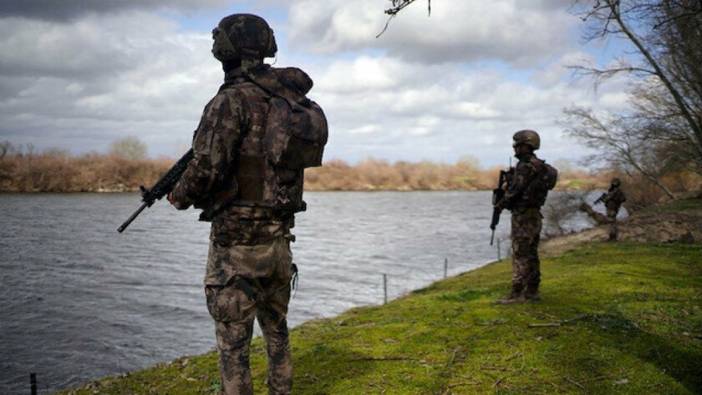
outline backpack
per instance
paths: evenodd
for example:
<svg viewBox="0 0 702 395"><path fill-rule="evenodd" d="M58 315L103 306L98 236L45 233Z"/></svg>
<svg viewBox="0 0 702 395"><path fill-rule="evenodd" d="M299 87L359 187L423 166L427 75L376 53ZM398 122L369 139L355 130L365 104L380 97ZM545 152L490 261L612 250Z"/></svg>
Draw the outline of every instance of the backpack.
<svg viewBox="0 0 702 395"><path fill-rule="evenodd" d="M236 188L226 194L227 199L222 201L221 206L229 204L244 206L255 206L270 207L282 214L305 211L306 205L302 198L303 193L304 169L321 165L325 145L328 139L328 125L322 109L314 102L307 98L306 93L312 88L312 80L302 71L295 68L278 69L267 67L246 75L246 81L237 86L238 94L251 96L250 103L265 102L266 111L253 119L240 145L235 170ZM261 89L266 95L260 96ZM230 200L232 192L236 195Z"/></svg>
<svg viewBox="0 0 702 395"><path fill-rule="evenodd" d="M558 173L557 169L552 166L544 161L543 164L544 168L542 170L539 175L539 183L543 186L541 187L547 191L554 189L557 183L558 177Z"/></svg>
<svg viewBox="0 0 702 395"><path fill-rule="evenodd" d="M306 98L298 102L282 96L275 95L269 100L270 107L267 116L265 135L263 143L272 166L295 170L321 166L324 149L328 139L328 127L325 115L317 103Z"/></svg>
<svg viewBox="0 0 702 395"><path fill-rule="evenodd" d="M539 163L537 166L538 172L527 188L523 195L530 207L540 207L544 205L548 192L549 191L555 188L558 178L558 170L543 160L535 159L535 161Z"/></svg>

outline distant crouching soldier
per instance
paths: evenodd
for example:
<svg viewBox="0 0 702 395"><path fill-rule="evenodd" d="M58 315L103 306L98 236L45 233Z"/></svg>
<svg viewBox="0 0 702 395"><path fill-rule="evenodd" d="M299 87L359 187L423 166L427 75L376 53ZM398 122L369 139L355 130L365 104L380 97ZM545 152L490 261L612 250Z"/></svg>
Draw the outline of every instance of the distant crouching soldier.
<svg viewBox="0 0 702 395"><path fill-rule="evenodd" d="M516 166L508 172L505 185L499 187L504 188L504 197L495 204L496 209L507 209L511 211L512 266L513 271L511 292L507 297L497 302L503 304L520 303L539 300L540 264L538 249L543 218L540 209L544 204L549 190L553 189L557 180L557 170L536 156L534 152L540 148L540 137L534 130L521 130L513 135L513 145L515 156L519 161Z"/></svg>

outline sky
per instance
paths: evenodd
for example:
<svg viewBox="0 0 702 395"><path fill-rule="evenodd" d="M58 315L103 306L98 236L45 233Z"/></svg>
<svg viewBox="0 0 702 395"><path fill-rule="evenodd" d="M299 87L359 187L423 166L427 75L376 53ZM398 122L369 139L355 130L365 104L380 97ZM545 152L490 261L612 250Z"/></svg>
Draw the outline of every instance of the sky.
<svg viewBox="0 0 702 395"><path fill-rule="evenodd" d="M485 166L505 164L511 154L511 136L515 131L528 128L538 131L542 137L540 156L551 161L563 159L576 161L587 154L578 142L565 135L560 121L564 107L576 105L613 112L626 107L626 80L615 80L595 90L592 81L574 77L567 65L608 63L622 49L618 43L582 43L582 21L573 12L570 0L433 0L431 17L427 15L426 0L419 0L392 20L386 32L376 39L386 22L387 0L268 0L250 1L216 0L26 0L0 2L0 141L34 146L38 150L57 148L75 153L106 152L114 140L134 135L146 143L151 157L177 157L187 149L205 104L216 92L223 79L220 63L211 56L211 30L223 16L239 12L254 13L266 18L274 30L279 48L276 58L265 60L277 67L298 67L306 71L316 84L308 96L324 109L331 129L324 160L339 159L354 163L371 157L391 161L429 161L451 163L471 156Z"/></svg>

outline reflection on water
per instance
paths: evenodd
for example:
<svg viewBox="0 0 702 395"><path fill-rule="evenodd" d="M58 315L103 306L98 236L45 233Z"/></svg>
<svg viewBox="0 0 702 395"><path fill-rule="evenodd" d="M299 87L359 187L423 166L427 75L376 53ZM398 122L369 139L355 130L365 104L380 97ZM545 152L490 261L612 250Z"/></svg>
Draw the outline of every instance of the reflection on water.
<svg viewBox="0 0 702 395"><path fill-rule="evenodd" d="M37 372L41 388L51 390L68 387L94 378L137 369L188 354L198 354L214 348L213 324L206 310L201 283L207 250L208 224L199 222L195 211L177 212L162 201L142 214L123 235L115 230L139 204L136 194L63 194L59 195L0 195L1 236L0 273L3 285L0 291L0 394L27 391L29 372ZM295 232L298 241L293 245L294 260L300 269L299 288L290 306L289 323L295 326L309 319L332 316L354 306L382 303L382 273L387 273L390 299L443 277L444 258L449 260L449 275L468 270L495 258L496 250L489 246L490 196L488 192L394 192L362 193L320 192L305 194L310 210L297 216ZM508 231L508 214L504 215L497 237L506 238Z"/></svg>

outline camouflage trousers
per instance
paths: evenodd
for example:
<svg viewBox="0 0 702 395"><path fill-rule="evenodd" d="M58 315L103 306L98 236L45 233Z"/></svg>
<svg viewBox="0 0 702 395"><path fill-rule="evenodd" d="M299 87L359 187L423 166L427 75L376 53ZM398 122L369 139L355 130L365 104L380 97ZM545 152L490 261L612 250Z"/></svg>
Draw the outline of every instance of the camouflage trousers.
<svg viewBox="0 0 702 395"><path fill-rule="evenodd" d="M292 275L292 256L289 246L289 240L281 237L265 245L232 245L226 247L228 251L218 251L211 246L210 255L220 253L229 256L247 256L246 262L233 262L234 267L242 263L246 266L254 266L258 269L267 268L267 270L255 270L270 275L263 277L245 277L237 274L225 286L207 285L205 289L208 309L215 321L217 344L220 357L220 366L222 393L227 395L238 394L253 394L253 387L249 365L249 350L252 337L254 320L257 318L267 345L268 365L268 376L267 380L270 394L290 394L292 385L292 366L286 318L290 296L290 282ZM246 253L231 254L233 249L243 249Z"/></svg>
<svg viewBox="0 0 702 395"><path fill-rule="evenodd" d="M513 271L512 284L514 293L520 293L526 290L527 293L537 293L540 281L540 262L538 254L538 248L542 226L542 217L539 209L535 208L515 210L512 212L511 225L511 237L513 254L512 259L512 267Z"/></svg>
<svg viewBox="0 0 702 395"><path fill-rule="evenodd" d="M618 238L618 225L616 217L617 216L619 208L609 207L607 209L607 216L610 221L609 226L609 241L616 241Z"/></svg>

